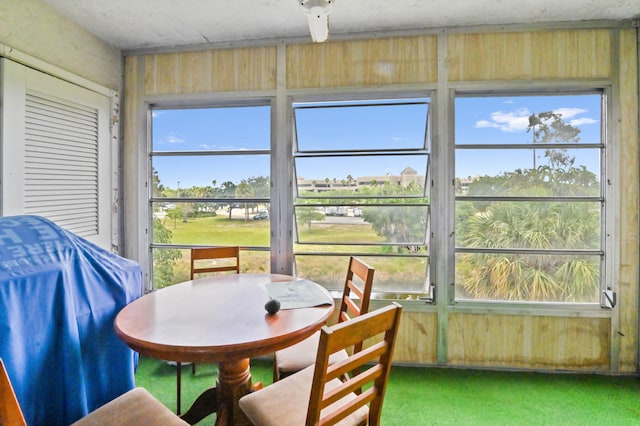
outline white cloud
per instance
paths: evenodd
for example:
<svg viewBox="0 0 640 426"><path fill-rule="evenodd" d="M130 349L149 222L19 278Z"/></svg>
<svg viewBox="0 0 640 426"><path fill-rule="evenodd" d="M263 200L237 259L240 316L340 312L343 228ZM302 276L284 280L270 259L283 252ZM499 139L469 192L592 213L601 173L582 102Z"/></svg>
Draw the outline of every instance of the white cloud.
<svg viewBox="0 0 640 426"><path fill-rule="evenodd" d="M169 144L177 144L184 143L185 141L184 139L172 134L173 135L169 135L166 140Z"/></svg>
<svg viewBox="0 0 640 426"><path fill-rule="evenodd" d="M583 114L587 112L587 110L579 108L559 108L553 111L553 112L558 114L565 120L569 119L578 115Z"/></svg>
<svg viewBox="0 0 640 426"><path fill-rule="evenodd" d="M522 108L517 110L507 112L499 111L491 113L491 120L480 120L475 123L475 128L495 128L505 132L517 132L526 131L529 124L529 117L532 113L526 108ZM585 117L577 117L588 112L585 108L559 108L553 111L553 112L559 115L572 126L577 126L598 123L596 119Z"/></svg>
<svg viewBox="0 0 640 426"><path fill-rule="evenodd" d="M491 121L481 120L476 122L476 128L496 128L506 132L517 132L526 130L529 122L528 118L530 114L529 109L524 108L509 112L498 111L491 113Z"/></svg>
<svg viewBox="0 0 640 426"><path fill-rule="evenodd" d="M481 120L476 122L476 128L492 128L499 127L494 123L492 123L486 120Z"/></svg>
<svg viewBox="0 0 640 426"><path fill-rule="evenodd" d="M227 150L240 150L238 151L247 150L244 148L237 148L232 145L224 146L217 145L213 144L201 144L197 145L197 147L203 150L207 150L212 151L216 150L220 151Z"/></svg>
<svg viewBox="0 0 640 426"><path fill-rule="evenodd" d="M397 143L404 143L409 141L409 139L405 137L393 137L391 138L392 142Z"/></svg>
<svg viewBox="0 0 640 426"><path fill-rule="evenodd" d="M586 124L594 124L598 122L597 120L590 118L586 117L582 117L572 120L570 120L569 123L572 126L577 127Z"/></svg>

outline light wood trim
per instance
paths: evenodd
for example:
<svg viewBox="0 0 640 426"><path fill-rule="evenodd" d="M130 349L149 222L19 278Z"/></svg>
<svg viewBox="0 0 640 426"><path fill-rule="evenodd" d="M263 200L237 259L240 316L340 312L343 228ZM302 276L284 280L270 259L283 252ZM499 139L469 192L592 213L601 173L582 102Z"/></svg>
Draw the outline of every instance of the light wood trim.
<svg viewBox="0 0 640 426"><path fill-rule="evenodd" d="M448 34L448 74L450 81L483 81L559 79L585 79L608 78L611 72L610 55L610 31L605 29L591 29L587 30L573 30L463 34Z"/></svg>
<svg viewBox="0 0 640 426"><path fill-rule="evenodd" d="M276 47L270 47L211 50L196 52L186 52L159 54L146 56L145 65L145 94L149 95L236 91L265 90L274 90L276 86Z"/></svg>
<svg viewBox="0 0 640 426"><path fill-rule="evenodd" d="M398 337L398 342L394 356L394 362L415 365L421 364L432 365L437 363L437 335L438 331L437 316L436 312L409 312L404 309Z"/></svg>
<svg viewBox="0 0 640 426"><path fill-rule="evenodd" d="M450 365L466 365L505 368L567 369L574 370L603 371L609 370L610 324L610 318L580 318L505 315L487 314L451 314L448 321L449 327L448 333L449 345L448 352Z"/></svg>
<svg viewBox="0 0 640 426"><path fill-rule="evenodd" d="M620 88L618 94L620 121L619 131L620 155L619 163L621 167L613 172L620 174L616 178L621 187L620 191L619 236L620 269L618 278L620 307L619 329L614 336L621 340L619 352L619 364L618 368L620 372L636 372L638 360L638 328L639 272L638 259L640 258L638 241L640 233L638 225L638 208L639 200L638 187L639 177L638 102L638 71L637 42L635 29L620 30L619 55L619 80ZM619 142L612 139L612 143Z"/></svg>
<svg viewBox="0 0 640 426"><path fill-rule="evenodd" d="M388 84L428 83L437 81L437 38L433 36L421 36L417 37L407 37L314 44L294 45L287 46L287 89L293 89L356 86L371 86Z"/></svg>

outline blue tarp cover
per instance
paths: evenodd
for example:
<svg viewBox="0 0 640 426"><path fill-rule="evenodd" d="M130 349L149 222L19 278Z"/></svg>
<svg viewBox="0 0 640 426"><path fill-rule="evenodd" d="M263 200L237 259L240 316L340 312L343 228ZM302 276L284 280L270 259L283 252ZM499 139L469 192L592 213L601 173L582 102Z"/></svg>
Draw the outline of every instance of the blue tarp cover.
<svg viewBox="0 0 640 426"><path fill-rule="evenodd" d="M29 425L67 425L134 387L136 355L114 333L113 322L120 309L140 296L142 287L141 267L136 263L113 254L57 226L48 220L37 216L0 217L0 356L4 362Z"/></svg>

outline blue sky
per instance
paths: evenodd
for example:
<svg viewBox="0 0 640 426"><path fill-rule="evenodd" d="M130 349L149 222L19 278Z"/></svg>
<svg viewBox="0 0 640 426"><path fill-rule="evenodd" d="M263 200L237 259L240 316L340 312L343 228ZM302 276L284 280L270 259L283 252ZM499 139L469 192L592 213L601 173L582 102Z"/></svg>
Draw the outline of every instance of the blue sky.
<svg viewBox="0 0 640 426"><path fill-rule="evenodd" d="M505 143L531 143L532 134L526 132L529 114L552 110L561 114L564 120L580 129L581 142L600 142L600 95L583 96L544 96L461 98L456 99L456 118L455 131L456 143L498 144ZM298 109L296 120L303 149L343 150L347 149L372 150L382 147L405 149L420 148L423 142L426 111L425 104L352 108ZM252 107L170 110L155 110L153 114L153 148L157 151L239 150L268 149L270 141L270 127L269 106ZM214 179L218 185L227 180L237 183L244 178L269 175L269 156L236 155L216 157L154 157L153 162L164 187L176 188L179 181L181 188L211 185ZM349 173L353 177L398 174L408 165L423 175L426 165L425 156L394 156L374 157L368 156L360 159L336 157L330 159L301 161L298 165L298 174L306 179L345 178ZM531 167L532 151L459 151L456 166L456 176L492 175L520 167ZM585 153L574 151L578 161L596 172L598 162L597 149ZM544 161L543 150L535 150L540 161Z"/></svg>
<svg viewBox="0 0 640 426"><path fill-rule="evenodd" d="M525 96L460 98L456 99L456 117L455 134L456 144L473 144L532 143L532 133L527 131L529 114L549 111L553 111L561 115L565 122L580 129L580 143L601 143L600 95L593 95L553 96ZM482 150L465 151L459 150L457 154L456 167L456 177L463 177L481 175L495 175L503 172L532 166L533 152L528 150L480 151ZM584 164L590 170L597 173L599 166L599 151L594 150L569 150L568 154L576 157L575 165ZM543 149L536 150L537 165L545 162Z"/></svg>

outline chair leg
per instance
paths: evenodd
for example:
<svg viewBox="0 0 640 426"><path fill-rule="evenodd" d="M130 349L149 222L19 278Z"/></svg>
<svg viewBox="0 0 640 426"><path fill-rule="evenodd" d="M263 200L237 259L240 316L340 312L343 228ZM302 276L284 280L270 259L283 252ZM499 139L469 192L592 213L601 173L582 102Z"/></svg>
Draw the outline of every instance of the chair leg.
<svg viewBox="0 0 640 426"><path fill-rule="evenodd" d="M181 414L181 363L177 361L176 366L176 379L177 387L176 391L177 395L177 403L176 414L179 415Z"/></svg>
<svg viewBox="0 0 640 426"><path fill-rule="evenodd" d="M196 362L192 363L192 374L196 374L196 365L195 363Z"/></svg>

